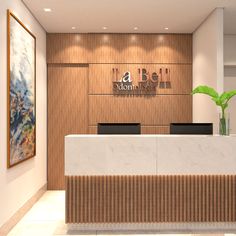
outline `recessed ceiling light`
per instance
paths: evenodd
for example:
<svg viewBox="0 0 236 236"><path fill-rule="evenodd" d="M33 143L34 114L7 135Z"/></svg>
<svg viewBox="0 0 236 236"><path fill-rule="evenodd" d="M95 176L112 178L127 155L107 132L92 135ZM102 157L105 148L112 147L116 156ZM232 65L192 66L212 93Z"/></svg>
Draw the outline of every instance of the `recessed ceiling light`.
<svg viewBox="0 0 236 236"><path fill-rule="evenodd" d="M167 30L170 28L166 27L163 29Z"/></svg>
<svg viewBox="0 0 236 236"><path fill-rule="evenodd" d="M44 8L44 11L47 12L51 12L52 11L51 8Z"/></svg>
<svg viewBox="0 0 236 236"><path fill-rule="evenodd" d="M138 27L134 27L134 30L138 30Z"/></svg>
<svg viewBox="0 0 236 236"><path fill-rule="evenodd" d="M103 30L107 30L107 27L105 26L103 26Z"/></svg>
<svg viewBox="0 0 236 236"><path fill-rule="evenodd" d="M74 26L73 25L72 30L75 30L77 28Z"/></svg>

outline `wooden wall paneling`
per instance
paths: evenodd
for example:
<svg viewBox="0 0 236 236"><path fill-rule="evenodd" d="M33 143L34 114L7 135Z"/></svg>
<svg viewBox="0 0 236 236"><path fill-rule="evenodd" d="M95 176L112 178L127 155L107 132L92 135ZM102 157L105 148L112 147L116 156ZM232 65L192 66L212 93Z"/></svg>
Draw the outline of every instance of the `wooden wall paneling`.
<svg viewBox="0 0 236 236"><path fill-rule="evenodd" d="M170 129L169 126L141 126L141 133L144 134L168 134L170 133Z"/></svg>
<svg viewBox="0 0 236 236"><path fill-rule="evenodd" d="M88 67L81 67L77 65L56 65L58 66L49 65L48 68L48 189L64 189L64 136L70 134L86 134L88 131Z"/></svg>
<svg viewBox="0 0 236 236"><path fill-rule="evenodd" d="M171 175L139 176L66 176L66 223L148 223L171 222L236 222L235 202L236 186L236 175Z"/></svg>
<svg viewBox="0 0 236 236"><path fill-rule="evenodd" d="M145 59L138 63L175 63L179 64L184 63L192 63L192 34L153 34L151 35L139 35L142 39L142 43L138 47L145 47Z"/></svg>
<svg viewBox="0 0 236 236"><path fill-rule="evenodd" d="M47 34L47 62L50 63L175 63L179 64L184 63L192 63L192 34Z"/></svg>
<svg viewBox="0 0 236 236"><path fill-rule="evenodd" d="M89 94L113 94L113 86L112 81L116 79L116 75L119 80L126 71L130 71L132 76L134 86L137 85L140 78L138 71L139 68L145 68L151 75L154 71L160 75L160 69L162 67L162 74L164 83L170 79L171 88L160 88L160 76L159 77L159 84L156 90L156 94L190 94L192 90L192 65L184 64L90 64L89 69ZM118 72L117 74L113 72L112 68L117 68ZM166 68L167 68L171 71L166 74Z"/></svg>
<svg viewBox="0 0 236 236"><path fill-rule="evenodd" d="M192 122L192 95L168 95L146 96L126 96L100 95L91 96L89 98L89 125L96 125L101 122L137 122L147 126L160 125L168 125L172 122Z"/></svg>
<svg viewBox="0 0 236 236"><path fill-rule="evenodd" d="M97 126L88 126L88 133L91 134L97 134Z"/></svg>
<svg viewBox="0 0 236 236"><path fill-rule="evenodd" d="M186 64L151 64L150 63L149 68L150 73L156 72L158 73L159 71L159 81L158 86L156 92L158 94L171 94L175 95L180 94L191 94L192 88L192 65ZM161 81L160 73L160 69L162 69L162 80L165 84L164 88L160 88L160 79ZM166 71L167 68L170 71Z"/></svg>
<svg viewBox="0 0 236 236"><path fill-rule="evenodd" d="M192 35L165 34L161 35L162 34L107 34L107 40L106 44L110 43L109 47L106 48L107 52L107 56L111 50L115 53L114 48L117 49L116 54L117 56L114 61L116 63L192 63ZM90 63L106 63L108 58L100 57L105 54L100 54L105 51L101 47L96 51L92 51ZM98 39L105 36L102 34L98 34L94 36L95 38L94 43L98 44L95 39L100 40Z"/></svg>
<svg viewBox="0 0 236 236"><path fill-rule="evenodd" d="M49 33L47 35L47 63L88 63L90 55L90 51L89 38L87 34L67 34L57 33L53 34Z"/></svg>
<svg viewBox="0 0 236 236"><path fill-rule="evenodd" d="M113 70L113 69L117 69L120 71L119 69L120 65L118 64L90 64L89 69L89 95L96 94L112 94L113 92L112 85L112 81L116 79L116 74L118 79L120 76L120 72L119 74L114 71Z"/></svg>
<svg viewBox="0 0 236 236"><path fill-rule="evenodd" d="M121 37L115 37L115 35L111 34L89 34L88 39L89 37L90 52L89 63L119 63L120 53L120 46L121 46L123 41L122 41Z"/></svg>
<svg viewBox="0 0 236 236"><path fill-rule="evenodd" d="M142 122L142 133L169 133L169 122L192 122L192 99L190 95L192 83L192 34L186 34L47 34L48 91L48 177L49 189L64 189L64 171L63 148L64 142L63 135L70 133L94 133L97 122ZM139 80L138 68L145 67L148 71L157 70L161 67L169 67L171 72L171 89L157 89L157 96L113 96L112 81L116 77L112 72L112 68L118 68L118 79L127 70L131 71L135 85ZM89 69L79 67L80 62L89 65Z"/></svg>

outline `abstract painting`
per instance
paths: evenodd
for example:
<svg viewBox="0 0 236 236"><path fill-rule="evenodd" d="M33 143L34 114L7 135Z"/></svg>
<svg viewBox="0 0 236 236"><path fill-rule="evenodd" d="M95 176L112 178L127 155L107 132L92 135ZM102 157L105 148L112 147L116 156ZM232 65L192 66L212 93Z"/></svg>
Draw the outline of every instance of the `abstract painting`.
<svg viewBox="0 0 236 236"><path fill-rule="evenodd" d="M8 10L7 16L8 18L8 159L7 164L9 168L36 155L36 109L35 105L36 78L35 69L36 57L35 53L36 49L36 38L14 14Z"/></svg>

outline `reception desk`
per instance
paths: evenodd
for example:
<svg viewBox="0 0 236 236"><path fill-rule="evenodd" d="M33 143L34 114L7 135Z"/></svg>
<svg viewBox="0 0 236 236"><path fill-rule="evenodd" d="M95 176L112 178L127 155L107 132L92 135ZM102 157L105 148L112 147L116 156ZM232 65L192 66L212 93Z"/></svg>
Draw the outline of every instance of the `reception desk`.
<svg viewBox="0 0 236 236"><path fill-rule="evenodd" d="M236 151L236 136L225 137L219 136L146 135L67 135L65 139L65 167L66 189L66 222L84 224L91 223L136 224L177 223L210 222L214 223L227 222L235 223L236 219Z"/></svg>

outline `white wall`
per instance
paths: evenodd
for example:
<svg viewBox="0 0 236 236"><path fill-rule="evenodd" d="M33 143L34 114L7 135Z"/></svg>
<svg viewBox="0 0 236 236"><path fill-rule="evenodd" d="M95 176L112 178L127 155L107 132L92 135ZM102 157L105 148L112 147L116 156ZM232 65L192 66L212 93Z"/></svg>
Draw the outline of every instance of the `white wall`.
<svg viewBox="0 0 236 236"><path fill-rule="evenodd" d="M230 66L236 66L236 35L225 35L224 38L224 64Z"/></svg>
<svg viewBox="0 0 236 236"><path fill-rule="evenodd" d="M224 86L225 91L236 90L236 67L225 67L225 71ZM230 100L229 105L228 111L230 115L230 130L231 134L236 134L236 96ZM235 45L236 47L236 44Z"/></svg>
<svg viewBox="0 0 236 236"><path fill-rule="evenodd" d="M47 121L46 117L47 113L46 88L47 90L46 73L46 33L28 11L20 0L0 0L0 113L0 184L0 227L32 196L46 183L46 167L47 159L46 161ZM36 126L37 138L37 154L35 158L26 161L14 167L7 169L7 117L7 41L6 43L7 35L7 9L9 9L18 16L21 20L32 32L37 37L36 72L36 103L37 122Z"/></svg>
<svg viewBox="0 0 236 236"><path fill-rule="evenodd" d="M224 87L225 91L234 90L236 89L236 35L225 35L224 38L224 62L225 66L224 71ZM229 103L229 109L228 109L230 116L230 126L231 132L232 134L236 134L236 97L234 97Z"/></svg>
<svg viewBox="0 0 236 236"><path fill-rule="evenodd" d="M198 28L193 34L193 88L199 85L207 85L215 88L219 92L223 92L223 24L223 8L216 8L209 16ZM217 133L218 131L218 110L213 102L210 98L205 95L199 94L193 96L193 122L214 122L214 132Z"/></svg>

